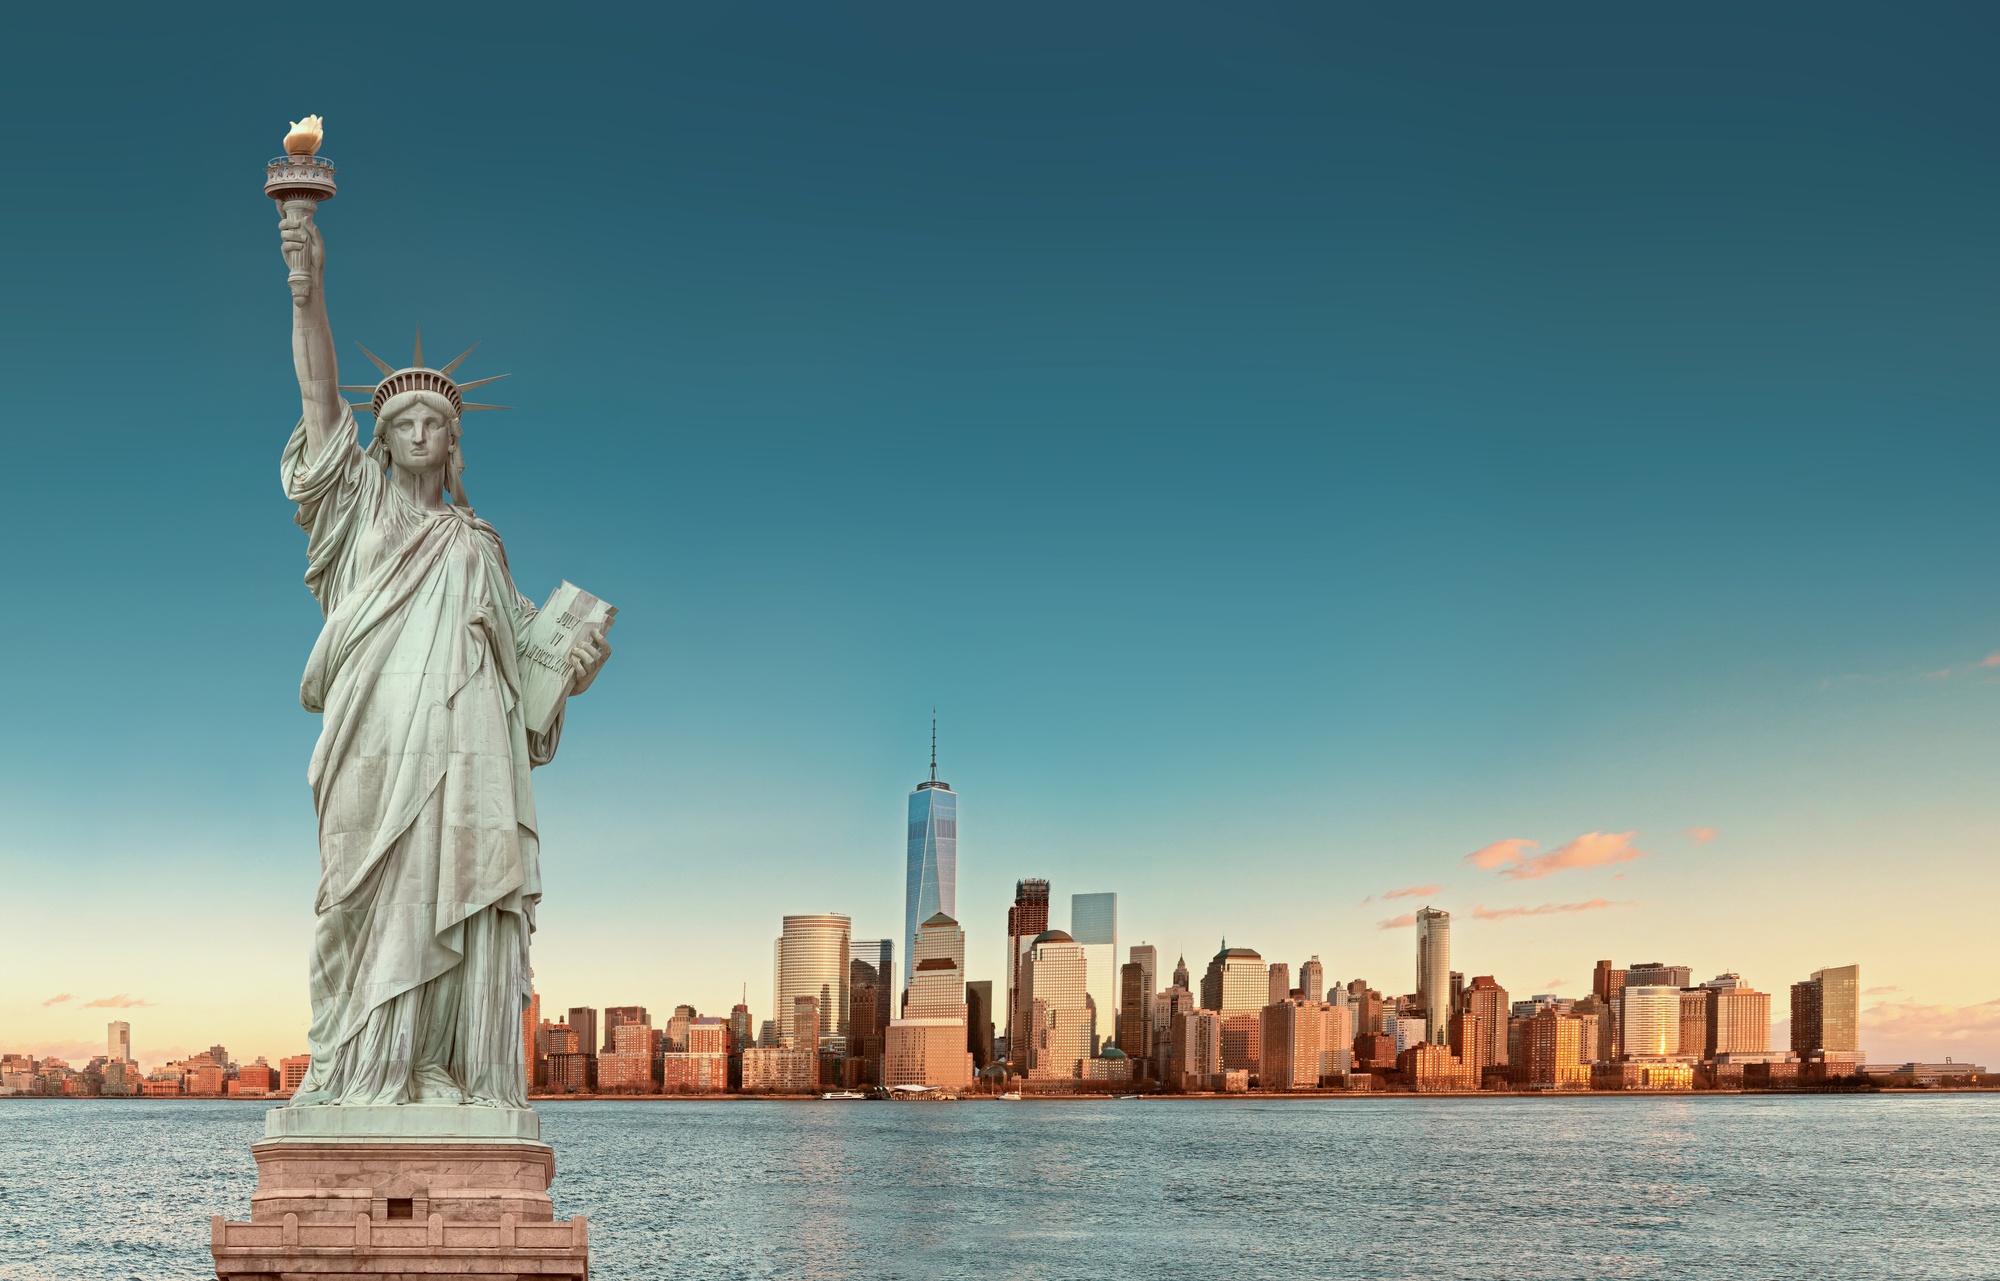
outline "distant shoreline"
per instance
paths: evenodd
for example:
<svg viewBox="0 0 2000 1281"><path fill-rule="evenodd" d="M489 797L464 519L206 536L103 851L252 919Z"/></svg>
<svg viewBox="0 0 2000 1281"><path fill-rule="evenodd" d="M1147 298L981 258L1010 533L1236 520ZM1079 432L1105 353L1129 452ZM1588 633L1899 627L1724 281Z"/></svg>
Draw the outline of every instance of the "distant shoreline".
<svg viewBox="0 0 2000 1281"><path fill-rule="evenodd" d="M1747 1097L1828 1097L1888 1095L1926 1096L2000 1093L2000 1086L1880 1087L1869 1089L1825 1089L1803 1088L1749 1089L1532 1091L1361 1091L1190 1093L1034 1093L1006 1101L989 1094L914 1096L901 1099L824 1100L819 1094L749 1094L736 1092L700 1094L581 1094L529 1095L530 1104L558 1102L595 1103L632 1102L657 1103L768 1102L795 1103L840 1102L1098 1102L1137 1101L1162 1102L1296 1102L1335 1100L1462 1099L1502 1100ZM180 1103L257 1103L282 1107L288 1100L281 1096L76 1096L19 1094L0 1096L0 1104L19 1102Z"/></svg>

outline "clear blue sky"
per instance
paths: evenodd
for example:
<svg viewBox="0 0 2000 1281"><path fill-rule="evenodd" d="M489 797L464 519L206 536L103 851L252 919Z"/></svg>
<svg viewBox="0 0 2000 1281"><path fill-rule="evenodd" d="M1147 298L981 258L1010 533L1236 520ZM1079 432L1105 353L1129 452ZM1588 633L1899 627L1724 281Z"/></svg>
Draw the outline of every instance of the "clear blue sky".
<svg viewBox="0 0 2000 1281"><path fill-rule="evenodd" d="M347 374L368 377L355 343L403 359L415 324L518 410L468 420L469 491L534 598L567 576L618 604L617 654L538 780L547 886L536 963L546 1004L769 1004L770 941L784 911L847 911L862 935L899 928L904 794L923 774L931 705L941 709L941 772L962 794L960 901L976 978L996 972L1013 878L1121 894L1121 932L1200 963L1220 939L1408 991L1412 935L1380 924L1428 899L1456 914L1456 966L1523 992L1582 989L1598 956L1735 969L1776 996L1816 966L1861 962L1882 1052L1999 1054L2000 988L1983 926L1999 907L2000 626L1995 11L1989 6L1427 7L1420 16L1307 4L1215 7L684 6L640 12L331 7L15 18L0 79L0 360L13 487L0 515L14 624L0 633L10 734L0 738L1 1049L83 1044L124 995L142 1053L211 1042L274 1056L303 1046L305 953L316 859L297 680L319 623L275 464L297 410L274 212L259 184L288 119L322 113L343 193L323 210L332 319ZM1544 855L1589 832L1624 834L1649 857L1514 878L1463 861L1493 841L1534 840ZM1486 919L1474 912L1602 901L1611 906Z"/></svg>

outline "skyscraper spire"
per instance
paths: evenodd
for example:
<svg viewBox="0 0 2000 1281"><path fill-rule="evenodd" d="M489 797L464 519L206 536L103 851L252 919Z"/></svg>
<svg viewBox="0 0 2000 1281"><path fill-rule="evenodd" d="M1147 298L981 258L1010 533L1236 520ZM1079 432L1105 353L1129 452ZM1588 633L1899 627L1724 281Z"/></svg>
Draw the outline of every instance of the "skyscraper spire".
<svg viewBox="0 0 2000 1281"><path fill-rule="evenodd" d="M931 745L931 758L930 781L934 782L937 780L936 765L937 710L934 704L933 713L932 740Z"/></svg>

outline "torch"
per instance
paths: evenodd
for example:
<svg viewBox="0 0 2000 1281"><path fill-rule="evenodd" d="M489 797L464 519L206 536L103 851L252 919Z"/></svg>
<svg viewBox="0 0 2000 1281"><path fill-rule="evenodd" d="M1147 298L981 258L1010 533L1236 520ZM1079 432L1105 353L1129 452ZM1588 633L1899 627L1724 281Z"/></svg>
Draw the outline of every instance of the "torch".
<svg viewBox="0 0 2000 1281"><path fill-rule="evenodd" d="M266 168L265 194L276 201L282 215L299 211L310 221L319 203L336 195L335 165L316 154L323 137L322 119L316 115L309 115L291 125L284 141L285 154L268 161ZM294 269L287 278L296 306L305 306L310 293L311 281L309 274Z"/></svg>

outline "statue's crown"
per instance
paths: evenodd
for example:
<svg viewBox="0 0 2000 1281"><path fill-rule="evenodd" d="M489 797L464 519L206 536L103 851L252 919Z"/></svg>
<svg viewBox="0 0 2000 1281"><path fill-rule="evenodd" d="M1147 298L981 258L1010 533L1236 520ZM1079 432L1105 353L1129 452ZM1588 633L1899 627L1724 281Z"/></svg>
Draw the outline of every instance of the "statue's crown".
<svg viewBox="0 0 2000 1281"><path fill-rule="evenodd" d="M460 363L476 349L477 343L439 370L424 366L420 328L417 332L411 366L399 369L393 367L362 345L361 350L385 376L381 383L370 385L341 385L339 390L372 393L368 403L353 403L353 409L375 415L392 396L411 391L428 391L444 396L458 413L512 408L508 406L464 402L462 392L509 376L499 375L466 382L457 382L450 376Z"/></svg>

